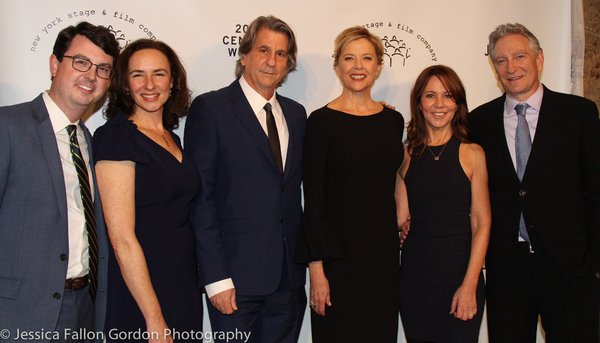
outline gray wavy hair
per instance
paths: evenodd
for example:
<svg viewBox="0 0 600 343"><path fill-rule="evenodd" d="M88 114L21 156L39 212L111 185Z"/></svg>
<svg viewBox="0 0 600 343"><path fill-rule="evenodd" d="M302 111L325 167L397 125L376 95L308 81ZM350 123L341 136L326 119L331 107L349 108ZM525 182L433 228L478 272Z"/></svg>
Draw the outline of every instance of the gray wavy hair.
<svg viewBox="0 0 600 343"><path fill-rule="evenodd" d="M531 49L534 53L537 58L541 49L539 41L524 25L517 23L514 24L508 23L497 26L494 31L491 32L489 36L489 52L491 60L495 62L495 56L494 51L496 43L502 38L506 36L514 34L518 34L523 36L528 39Z"/></svg>
<svg viewBox="0 0 600 343"><path fill-rule="evenodd" d="M263 27L273 31L285 34L288 39L288 47L287 51L288 57L287 62L286 75L278 85L279 88L287 79L288 74L296 69L297 45L295 36L290 26L280 19L270 15L268 16L260 16L253 21L249 26L240 44L239 51L239 58L236 63L235 75L237 79L242 76L246 68L242 65L241 60L243 56L251 52L260 30Z"/></svg>

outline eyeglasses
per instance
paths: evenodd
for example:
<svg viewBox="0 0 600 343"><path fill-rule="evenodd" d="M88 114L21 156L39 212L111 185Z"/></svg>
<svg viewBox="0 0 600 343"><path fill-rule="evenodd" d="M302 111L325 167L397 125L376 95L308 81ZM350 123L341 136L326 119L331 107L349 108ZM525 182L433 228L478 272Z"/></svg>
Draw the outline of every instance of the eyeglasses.
<svg viewBox="0 0 600 343"><path fill-rule="evenodd" d="M72 58L72 67L76 70L82 72L86 72L90 70L92 66L96 66L96 72L97 76L103 79L109 80L113 75L114 71L110 65L104 64L95 64L88 60L84 58L75 56L68 56L64 55L63 57Z"/></svg>

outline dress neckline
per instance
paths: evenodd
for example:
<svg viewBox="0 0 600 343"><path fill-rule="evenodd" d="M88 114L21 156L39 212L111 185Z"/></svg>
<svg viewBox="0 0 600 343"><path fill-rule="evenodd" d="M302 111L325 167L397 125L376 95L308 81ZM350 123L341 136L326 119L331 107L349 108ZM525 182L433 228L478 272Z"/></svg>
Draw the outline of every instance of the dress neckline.
<svg viewBox="0 0 600 343"><path fill-rule="evenodd" d="M382 113L385 111L386 107L384 106L382 110L378 112L366 115L357 115L346 112L328 107L330 105L328 104L324 107L326 108L333 111L343 114L353 117L361 118L362 117L366 118L368 117L372 117Z"/></svg>
<svg viewBox="0 0 600 343"><path fill-rule="evenodd" d="M173 139L174 141L182 155L181 161L173 154L168 150L149 137L143 132L139 129L137 125L130 119L127 117L123 115L125 118L127 122L131 123L135 129L135 131L139 133L149 141L153 144L157 146L164 151L174 159L178 164L182 164L185 158L185 154L183 153L183 149L177 144L177 140ZM167 130L168 134L173 138L173 134L171 131Z"/></svg>

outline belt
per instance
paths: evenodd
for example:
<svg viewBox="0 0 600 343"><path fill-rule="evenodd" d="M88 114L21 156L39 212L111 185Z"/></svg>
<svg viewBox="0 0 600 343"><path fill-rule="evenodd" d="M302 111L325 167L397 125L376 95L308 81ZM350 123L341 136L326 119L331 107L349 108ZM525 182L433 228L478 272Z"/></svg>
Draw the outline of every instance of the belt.
<svg viewBox="0 0 600 343"><path fill-rule="evenodd" d="M519 250L532 254L534 253L534 251L530 243L523 241L519 241L518 244Z"/></svg>
<svg viewBox="0 0 600 343"><path fill-rule="evenodd" d="M89 278L87 274L86 276L75 278L66 279L65 288L65 289L76 290L83 288L89 284Z"/></svg>

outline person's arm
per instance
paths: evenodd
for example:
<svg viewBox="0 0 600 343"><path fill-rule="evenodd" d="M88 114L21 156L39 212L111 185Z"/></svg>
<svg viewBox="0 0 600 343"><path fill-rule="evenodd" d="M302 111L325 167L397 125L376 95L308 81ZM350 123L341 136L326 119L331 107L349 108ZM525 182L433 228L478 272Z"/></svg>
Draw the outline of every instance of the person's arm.
<svg viewBox="0 0 600 343"><path fill-rule="evenodd" d="M151 282L144 254L135 234L135 163L131 161L98 161L96 165L97 182L102 202L107 229L112 246L124 280L129 290L145 318L148 333L158 332L158 339L153 334L149 342L172 342L172 336L163 334L168 327L163 317L161 308Z"/></svg>
<svg viewBox="0 0 600 343"><path fill-rule="evenodd" d="M207 294L213 306L224 314L230 314L237 310L235 298L235 290L230 275L215 206L214 194L217 175L218 153L219 149L218 144L217 128L213 116L218 115L219 109L215 107L215 103L202 94L193 101L185 123L184 146L186 155L195 167L199 174L201 184L199 194L191 206L190 220L192 223L196 241L200 279L207 288ZM222 285L226 283L229 285L213 291L215 285Z"/></svg>
<svg viewBox="0 0 600 343"><path fill-rule="evenodd" d="M460 151L460 160L464 170L471 181L471 223L472 235L471 252L466 274L461 285L453 296L450 314L454 314L455 317L465 321L472 318L477 312L477 307L476 292L479 278L483 265L489 241L491 222L491 213L489 197L487 168L484 151L478 144L461 144Z"/></svg>
<svg viewBox="0 0 600 343"><path fill-rule="evenodd" d="M396 174L395 196L397 211L397 215L398 227L401 232L400 237L400 247L404 242L410 229L410 213L406 186L404 182L404 178L409 167L411 158L409 154L406 145L405 147L404 158L402 163Z"/></svg>
<svg viewBox="0 0 600 343"><path fill-rule="evenodd" d="M586 102L586 107L583 113L581 140L581 151L580 156L584 188L586 193L586 204L589 210L590 217L588 223L588 244L587 248L590 252L593 260L594 271L599 279L600 277L600 179L597 172L600 168L600 121L598 115L598 107L592 102Z"/></svg>
<svg viewBox="0 0 600 343"><path fill-rule="evenodd" d="M328 130L328 123L319 112L315 112L308 118L305 136L303 155L303 187L305 203L304 210L304 228L311 253L309 266L310 284L310 306L317 314L325 316L326 306L332 306L330 299L330 287L323 266L323 259L332 258L330 244L337 244L327 240L327 225L324 220L325 200L325 186L329 135Z"/></svg>
<svg viewBox="0 0 600 343"><path fill-rule="evenodd" d="M4 203L3 202L5 192L8 182L8 177L10 170L10 147L11 149L10 141L10 137L6 123L3 117L4 116L0 116L0 204ZM4 229L1 226L0 229Z"/></svg>

